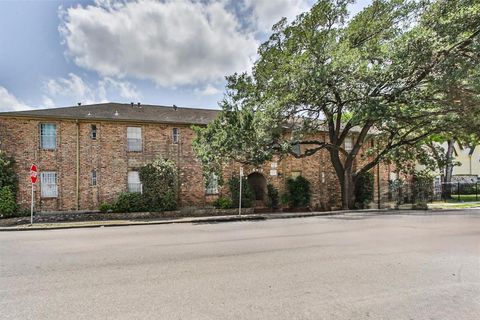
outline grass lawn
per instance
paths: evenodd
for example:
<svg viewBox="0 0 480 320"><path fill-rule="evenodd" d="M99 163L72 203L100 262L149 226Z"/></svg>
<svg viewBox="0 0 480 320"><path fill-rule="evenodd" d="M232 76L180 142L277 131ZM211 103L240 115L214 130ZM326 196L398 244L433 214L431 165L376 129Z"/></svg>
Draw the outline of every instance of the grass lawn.
<svg viewBox="0 0 480 320"><path fill-rule="evenodd" d="M462 202L469 202L478 201L480 200L480 196L479 194L478 199L476 195L460 195L452 194L452 199L447 200L447 202L451 203Z"/></svg>

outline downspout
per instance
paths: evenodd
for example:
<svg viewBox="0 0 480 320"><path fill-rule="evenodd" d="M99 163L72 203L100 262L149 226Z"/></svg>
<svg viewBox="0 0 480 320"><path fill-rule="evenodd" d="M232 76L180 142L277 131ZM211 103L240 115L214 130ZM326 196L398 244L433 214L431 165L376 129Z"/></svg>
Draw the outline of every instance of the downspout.
<svg viewBox="0 0 480 320"><path fill-rule="evenodd" d="M79 122L77 118L76 123L76 209L78 212L79 208L79 194L80 188L79 184L80 180L80 135Z"/></svg>

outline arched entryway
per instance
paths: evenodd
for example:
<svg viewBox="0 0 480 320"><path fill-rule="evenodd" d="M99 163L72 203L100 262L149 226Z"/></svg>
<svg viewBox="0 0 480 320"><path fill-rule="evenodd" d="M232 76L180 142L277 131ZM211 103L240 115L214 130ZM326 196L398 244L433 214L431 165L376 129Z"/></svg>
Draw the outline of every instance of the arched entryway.
<svg viewBox="0 0 480 320"><path fill-rule="evenodd" d="M257 207L260 204L264 205L266 197L267 197L267 180L261 173L255 172L248 175L247 180L252 189L254 193Z"/></svg>

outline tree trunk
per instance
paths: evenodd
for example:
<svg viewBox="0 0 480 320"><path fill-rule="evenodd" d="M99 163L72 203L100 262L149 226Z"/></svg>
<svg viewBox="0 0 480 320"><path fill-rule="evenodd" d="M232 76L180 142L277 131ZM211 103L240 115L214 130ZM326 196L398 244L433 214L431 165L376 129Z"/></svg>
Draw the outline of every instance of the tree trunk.
<svg viewBox="0 0 480 320"><path fill-rule="evenodd" d="M443 178L442 195L443 199L450 199L451 197L451 183L453 172L453 157L454 145L455 141L454 139L450 139L447 143L446 161L445 170L445 175L444 173Z"/></svg>
<svg viewBox="0 0 480 320"><path fill-rule="evenodd" d="M342 209L346 210L349 209L354 209L355 207L355 182L353 177L351 168L348 168L348 169L344 171L344 175L343 184L341 184L342 198Z"/></svg>

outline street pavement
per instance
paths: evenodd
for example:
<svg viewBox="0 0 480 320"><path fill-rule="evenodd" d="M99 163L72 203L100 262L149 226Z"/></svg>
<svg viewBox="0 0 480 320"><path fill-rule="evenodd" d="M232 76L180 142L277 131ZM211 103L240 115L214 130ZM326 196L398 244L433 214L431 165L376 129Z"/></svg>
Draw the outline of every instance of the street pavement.
<svg viewBox="0 0 480 320"><path fill-rule="evenodd" d="M0 319L290 319L435 319L480 320L480 210L466 210L461 212L420 215L386 215L372 214L222 223L184 224L13 232L0 232Z"/></svg>

